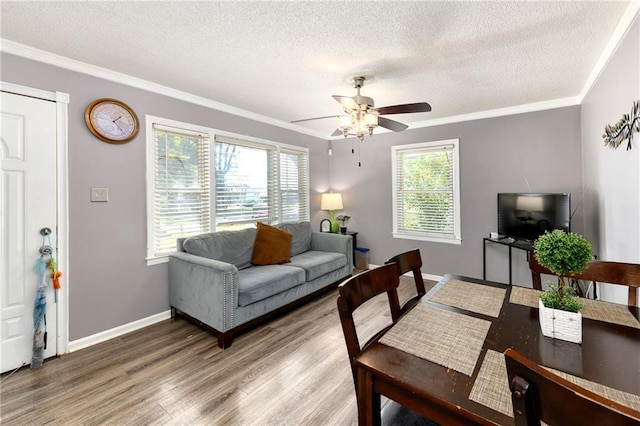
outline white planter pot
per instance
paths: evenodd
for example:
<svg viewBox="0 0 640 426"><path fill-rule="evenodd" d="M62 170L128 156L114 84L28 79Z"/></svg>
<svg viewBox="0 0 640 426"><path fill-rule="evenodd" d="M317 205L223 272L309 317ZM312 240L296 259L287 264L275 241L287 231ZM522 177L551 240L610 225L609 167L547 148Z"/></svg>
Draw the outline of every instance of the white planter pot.
<svg viewBox="0 0 640 426"><path fill-rule="evenodd" d="M582 339L582 314L578 313L569 312L545 307L539 298L539 322L544 336L575 343L581 343Z"/></svg>

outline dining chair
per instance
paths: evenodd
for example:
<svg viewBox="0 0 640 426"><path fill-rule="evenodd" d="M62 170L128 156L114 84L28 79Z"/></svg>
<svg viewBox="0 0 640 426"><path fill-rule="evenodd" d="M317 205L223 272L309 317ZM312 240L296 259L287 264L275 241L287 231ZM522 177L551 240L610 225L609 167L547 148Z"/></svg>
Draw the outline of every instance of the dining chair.
<svg viewBox="0 0 640 426"><path fill-rule="evenodd" d="M640 420L640 412L605 398L566 380L525 357L511 348L504 352L516 426L539 426L541 421L551 425L582 425L586 424L611 425L637 425Z"/></svg>
<svg viewBox="0 0 640 426"><path fill-rule="evenodd" d="M625 263L608 261L601 261L595 260L590 262L586 268L581 272L577 274L570 274L566 276L572 279L598 282L602 284L615 284L627 286L628 290L627 297L627 302L628 306L637 306L637 290L640 285L640 264ZM529 266L532 274L533 286L535 289L542 290L541 274L556 275L545 267L540 264L534 254L530 252L529 259Z"/></svg>
<svg viewBox="0 0 640 426"><path fill-rule="evenodd" d="M337 304L342 328L346 344L355 389L357 394L356 372L354 365L354 360L358 355L392 326L399 318L401 314L397 291L399 281L396 263L392 263L371 269L351 277L342 282L338 287L339 293ZM354 319L354 312L368 301L386 292L391 318L391 322L379 330L375 331L373 335L365 344L361 345L358 336L357 328ZM434 423L392 400L388 400L381 409L382 424L389 425L434 425ZM386 311L376 313L377 318L382 318Z"/></svg>
<svg viewBox="0 0 640 426"><path fill-rule="evenodd" d="M412 308L426 293L424 282L421 271L422 263L421 255L419 249L414 249L397 255L388 260L385 264L396 263L399 277L411 271L413 274L417 295L412 297L402 305L401 309L403 313Z"/></svg>

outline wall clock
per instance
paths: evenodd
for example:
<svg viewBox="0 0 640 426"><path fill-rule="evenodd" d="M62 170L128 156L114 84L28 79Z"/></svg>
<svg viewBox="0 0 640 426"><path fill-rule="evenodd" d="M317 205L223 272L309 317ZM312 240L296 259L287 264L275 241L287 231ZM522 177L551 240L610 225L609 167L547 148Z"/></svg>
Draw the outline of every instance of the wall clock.
<svg viewBox="0 0 640 426"><path fill-rule="evenodd" d="M94 136L105 142L115 144L121 144L131 141L138 134L139 128L139 121L134 111L124 103L115 99L107 98L102 98L96 100L87 106L85 113L85 123Z"/></svg>

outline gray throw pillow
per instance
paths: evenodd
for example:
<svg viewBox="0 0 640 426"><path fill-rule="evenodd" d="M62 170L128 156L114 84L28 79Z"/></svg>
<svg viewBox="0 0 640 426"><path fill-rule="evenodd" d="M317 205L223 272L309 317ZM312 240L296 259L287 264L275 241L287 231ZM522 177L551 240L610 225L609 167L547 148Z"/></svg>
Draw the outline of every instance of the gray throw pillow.
<svg viewBox="0 0 640 426"><path fill-rule="evenodd" d="M310 250L311 246L311 242L312 230L310 222L285 223L276 225L278 228L291 234L292 234L292 240L291 255L292 257Z"/></svg>
<svg viewBox="0 0 640 426"><path fill-rule="evenodd" d="M189 237L183 243L183 247L186 252L198 256L233 264L239 269L243 269L252 266L250 262L256 233L255 227L236 231L223 231Z"/></svg>

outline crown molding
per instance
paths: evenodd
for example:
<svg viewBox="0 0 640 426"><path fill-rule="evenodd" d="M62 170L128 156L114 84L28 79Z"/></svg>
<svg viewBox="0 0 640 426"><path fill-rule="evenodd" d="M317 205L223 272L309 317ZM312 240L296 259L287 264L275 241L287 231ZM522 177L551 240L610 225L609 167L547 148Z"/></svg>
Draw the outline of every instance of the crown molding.
<svg viewBox="0 0 640 426"><path fill-rule="evenodd" d="M483 119L499 117L520 114L580 105L580 100L577 96L559 99L534 103L483 111L466 114L445 117L409 123L409 130L417 129ZM381 131L376 130L376 134L390 133L391 131L384 129ZM343 139L340 135L330 140L334 140Z"/></svg>
<svg viewBox="0 0 640 426"><path fill-rule="evenodd" d="M0 51L34 60L62 68L137 88L245 118L326 140L341 140L343 136L329 137L320 132L235 107L135 77L72 59L8 40L0 38ZM634 0L629 5L596 65L592 71L580 94L577 96L484 111L420 121L409 124L409 129L415 129L468 121L525 113L557 108L580 105L588 94L620 43L631 27L640 12L640 1ZM388 133L383 128L376 133Z"/></svg>
<svg viewBox="0 0 640 426"><path fill-rule="evenodd" d="M634 22L640 13L640 0L633 0L630 3L609 41L607 44L594 68L588 78L581 92L578 97L581 104L590 92L617 49L620 44L631 28Z"/></svg>
<svg viewBox="0 0 640 426"><path fill-rule="evenodd" d="M216 110L300 133L305 134L326 140L326 135L319 132L310 130L301 126L282 121L195 95L115 71L93 65L8 40L0 38L0 51L84 74L140 89Z"/></svg>
<svg viewBox="0 0 640 426"><path fill-rule="evenodd" d="M580 105L580 99L577 97L564 98L503 108L481 111L472 113L426 120L410 124L410 129L436 126L441 125L468 121L506 116L533 112Z"/></svg>

